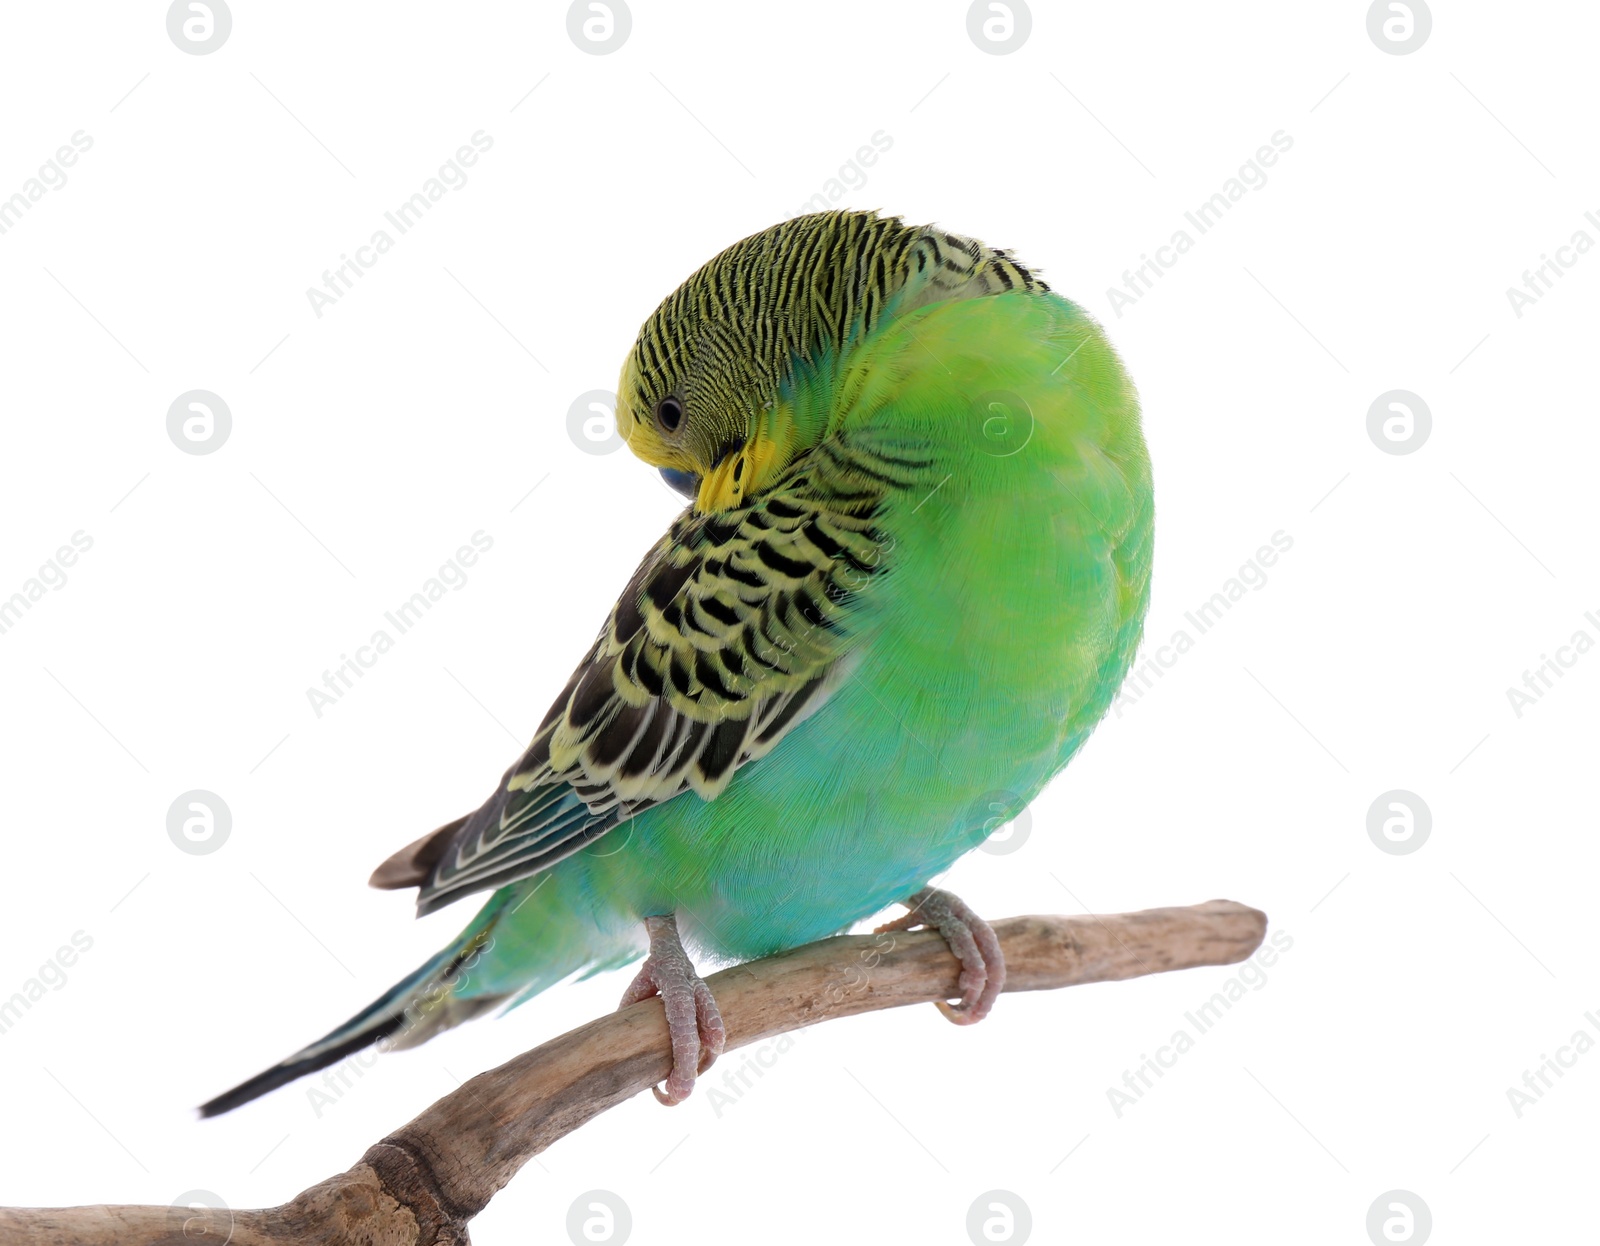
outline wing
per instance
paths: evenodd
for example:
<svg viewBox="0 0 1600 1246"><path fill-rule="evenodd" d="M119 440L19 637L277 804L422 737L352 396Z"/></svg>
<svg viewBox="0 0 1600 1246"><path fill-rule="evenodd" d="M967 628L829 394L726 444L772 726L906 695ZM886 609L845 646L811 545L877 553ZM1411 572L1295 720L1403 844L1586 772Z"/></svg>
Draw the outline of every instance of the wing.
<svg viewBox="0 0 1600 1246"><path fill-rule="evenodd" d="M592 842L640 811L690 791L709 801L722 793L737 768L766 754L824 701L846 674L857 635L850 625L885 562L891 543L874 525L886 493L929 464L909 457L890 469L876 453L870 476L847 450L825 444L799 462L772 489L738 509L701 516L687 510L637 569L592 647L521 757L482 807L396 853L373 874L374 887L419 886L418 913L424 915L466 894L536 874Z"/></svg>

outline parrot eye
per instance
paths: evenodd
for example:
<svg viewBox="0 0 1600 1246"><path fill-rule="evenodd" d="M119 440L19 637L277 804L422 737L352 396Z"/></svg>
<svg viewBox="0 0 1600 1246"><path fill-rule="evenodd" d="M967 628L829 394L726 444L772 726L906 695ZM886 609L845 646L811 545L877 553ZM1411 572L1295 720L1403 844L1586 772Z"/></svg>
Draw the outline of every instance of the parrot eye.
<svg viewBox="0 0 1600 1246"><path fill-rule="evenodd" d="M676 398L669 396L661 401L656 410L656 420L667 433L676 432L682 420L683 412L681 405Z"/></svg>
<svg viewBox="0 0 1600 1246"><path fill-rule="evenodd" d="M671 468L664 467L659 470L662 477L669 487L687 499L693 500L697 497L700 482L697 476L689 472Z"/></svg>

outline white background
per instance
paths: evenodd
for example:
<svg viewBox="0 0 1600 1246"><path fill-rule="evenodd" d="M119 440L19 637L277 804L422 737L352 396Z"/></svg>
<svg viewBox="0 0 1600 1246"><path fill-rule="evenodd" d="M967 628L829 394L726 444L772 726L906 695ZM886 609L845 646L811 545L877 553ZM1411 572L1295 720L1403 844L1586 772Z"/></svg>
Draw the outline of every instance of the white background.
<svg viewBox="0 0 1600 1246"><path fill-rule="evenodd" d="M703 1093L672 1112L637 1097L533 1162L473 1225L478 1242L563 1241L568 1205L597 1187L627 1202L637 1243L730 1239L964 1242L972 1200L997 1188L1026 1202L1036 1241L1364 1242L1372 1200L1397 1187L1427 1202L1437 1242L1577 1241L1591 1215L1600 1053L1590 1052L1518 1117L1506 1092L1600 1013L1593 911L1596 650L1518 716L1505 692L1600 612L1594 545L1596 252L1517 317L1505 291L1583 228L1599 244L1592 5L1437 4L1421 51L1386 55L1367 37L1365 4L1036 5L1026 45L992 56L968 39L965 5L814 3L800 10L636 1L627 44L595 57L568 39L564 5L342 6L237 1L227 44L198 57L173 46L160 3L8 7L0 50L0 197L16 192L80 129L94 145L0 240L0 598L18 590L79 529L94 547L0 639L7 884L0 910L0 1000L21 989L77 930L94 944L0 1039L1 1202L167 1202L197 1187L240 1207L273 1204L356 1160L367 1145L467 1077L613 1006L624 975L556 988L520 1011L380 1060L320 1115L300 1086L204 1124L191 1107L342 1021L451 937L473 906L412 922L411 895L368 891L367 872L393 849L479 801L532 730L677 500L630 456L585 454L566 432L574 397L611 386L640 321L692 269L730 242L794 213L882 130L893 144L838 202L928 219L1012 249L1103 320L1141 388L1159 503L1148 655L1280 529L1293 548L1036 802L1022 848L962 860L946 884L988 914L1113 912L1225 896L1264 908L1293 949L1120 1117L1107 1096L1237 969L1003 999L986 1024L962 1031L922 1007L810 1029L730 1106ZM494 541L469 578L319 719L305 694L480 528ZM305 294L480 129L494 144L430 213L319 319ZM1117 314L1106 294L1281 129L1293 147L1141 300ZM1412 855L1382 853L1367 834L1367 808L1389 789L1412 790L1432 809L1432 837ZM215 454L181 454L165 432L172 399L200 387L226 399L234 427ZM167 806L196 787L224 797L234 824L220 851L188 856L167 838ZM1374 397L1400 387L1426 399L1433 432L1415 454L1381 453L1365 427Z"/></svg>

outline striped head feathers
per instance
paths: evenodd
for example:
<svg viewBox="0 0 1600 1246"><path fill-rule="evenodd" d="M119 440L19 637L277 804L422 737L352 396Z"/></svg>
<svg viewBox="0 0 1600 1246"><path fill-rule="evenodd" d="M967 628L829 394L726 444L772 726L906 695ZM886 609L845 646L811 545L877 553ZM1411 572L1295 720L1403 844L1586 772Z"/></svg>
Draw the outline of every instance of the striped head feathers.
<svg viewBox="0 0 1600 1246"><path fill-rule="evenodd" d="M617 428L638 457L651 464L702 513L732 509L772 484L787 465L827 435L826 415L803 416L784 398L799 369L828 367L890 316L943 300L1048 288L1036 275L1001 250L928 226L913 227L873 212L833 211L799 216L744 239L713 258L668 296L644 324L618 380Z"/></svg>

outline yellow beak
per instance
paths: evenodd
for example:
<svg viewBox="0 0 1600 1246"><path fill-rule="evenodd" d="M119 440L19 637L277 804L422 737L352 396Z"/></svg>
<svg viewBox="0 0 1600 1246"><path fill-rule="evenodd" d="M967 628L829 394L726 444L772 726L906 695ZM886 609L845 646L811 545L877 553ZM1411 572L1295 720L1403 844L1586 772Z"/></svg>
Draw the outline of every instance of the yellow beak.
<svg viewBox="0 0 1600 1246"><path fill-rule="evenodd" d="M740 449L728 455L703 477L696 501L696 509L702 513L731 509L740 505L745 499L771 483L772 478L788 460L787 449L792 439L792 423L785 408L775 408Z"/></svg>
<svg viewBox="0 0 1600 1246"><path fill-rule="evenodd" d="M744 452L739 451L728 455L707 474L702 481L696 502L696 508L701 514L732 509L738 505L749 482L747 475Z"/></svg>

